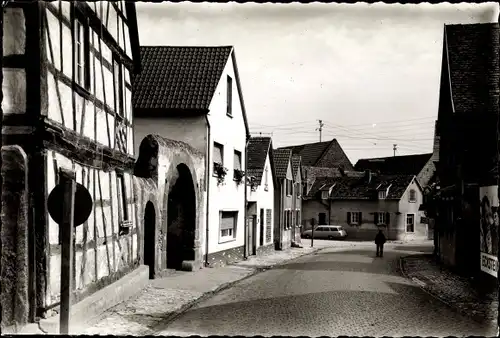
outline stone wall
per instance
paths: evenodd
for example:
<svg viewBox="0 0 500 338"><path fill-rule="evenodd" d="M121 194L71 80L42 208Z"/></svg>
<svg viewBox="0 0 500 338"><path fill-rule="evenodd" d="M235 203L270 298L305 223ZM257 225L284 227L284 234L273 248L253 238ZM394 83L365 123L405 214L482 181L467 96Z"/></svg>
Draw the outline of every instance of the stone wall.
<svg viewBox="0 0 500 338"><path fill-rule="evenodd" d="M14 327L14 331L27 323L29 303L28 296L28 184L27 173L28 163L26 154L20 146L5 146L1 148L2 162L1 174L3 179L2 199L1 230L1 324L2 330L7 327Z"/></svg>
<svg viewBox="0 0 500 338"><path fill-rule="evenodd" d="M208 267L219 267L239 261L244 258L244 246L239 246L241 247L237 247L209 254L208 257Z"/></svg>

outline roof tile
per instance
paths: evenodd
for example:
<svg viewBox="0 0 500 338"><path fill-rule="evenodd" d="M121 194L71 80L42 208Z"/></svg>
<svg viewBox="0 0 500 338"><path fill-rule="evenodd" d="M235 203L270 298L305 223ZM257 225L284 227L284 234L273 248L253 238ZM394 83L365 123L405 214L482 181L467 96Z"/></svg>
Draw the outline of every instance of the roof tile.
<svg viewBox="0 0 500 338"><path fill-rule="evenodd" d="M132 77L133 94L132 99L134 109L206 110L209 106L233 47L229 46L207 47L161 46L142 46L141 51L141 62L142 72Z"/></svg>

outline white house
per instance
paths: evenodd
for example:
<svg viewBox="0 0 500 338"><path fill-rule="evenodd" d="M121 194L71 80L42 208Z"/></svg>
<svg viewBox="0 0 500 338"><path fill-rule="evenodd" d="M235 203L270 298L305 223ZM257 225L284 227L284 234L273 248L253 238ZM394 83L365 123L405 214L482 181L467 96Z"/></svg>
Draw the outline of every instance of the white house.
<svg viewBox="0 0 500 338"><path fill-rule="evenodd" d="M246 145L249 138L249 131L233 46L201 47L167 46L141 46L141 74L134 78L134 137L136 150L147 135L154 134L173 140L182 141L205 155L206 164L204 205L196 205L197 210L204 208L206 217L199 231L204 233L199 236L201 249L206 265L218 265L243 258L245 254L246 185L244 177L246 158Z"/></svg>
<svg viewBox="0 0 500 338"><path fill-rule="evenodd" d="M274 250L274 236L273 232L274 218L274 205L275 187L277 187L277 183L274 166L272 141L270 137L251 137L248 143L247 152L248 156L247 169L247 183L249 187L247 190L247 221L249 224L248 238L249 255L270 251Z"/></svg>

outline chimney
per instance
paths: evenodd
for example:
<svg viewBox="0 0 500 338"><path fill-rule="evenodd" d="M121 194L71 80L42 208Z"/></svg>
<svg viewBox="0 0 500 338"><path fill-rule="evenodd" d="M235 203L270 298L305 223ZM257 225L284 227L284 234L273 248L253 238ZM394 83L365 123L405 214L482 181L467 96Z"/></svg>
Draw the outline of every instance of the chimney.
<svg viewBox="0 0 500 338"><path fill-rule="evenodd" d="M372 175L371 170L367 169L366 171L365 169L365 177L368 185L369 184L371 183Z"/></svg>

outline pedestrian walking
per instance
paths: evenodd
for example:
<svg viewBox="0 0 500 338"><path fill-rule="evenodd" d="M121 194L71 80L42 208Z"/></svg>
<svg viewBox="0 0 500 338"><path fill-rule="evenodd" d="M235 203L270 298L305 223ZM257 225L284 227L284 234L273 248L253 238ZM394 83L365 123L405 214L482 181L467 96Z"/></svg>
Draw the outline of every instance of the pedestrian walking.
<svg viewBox="0 0 500 338"><path fill-rule="evenodd" d="M386 238L381 229L379 229L379 231L375 238L376 250L376 256L379 257L383 257L383 247L386 241Z"/></svg>

